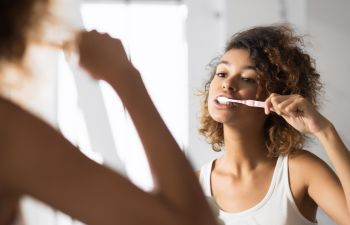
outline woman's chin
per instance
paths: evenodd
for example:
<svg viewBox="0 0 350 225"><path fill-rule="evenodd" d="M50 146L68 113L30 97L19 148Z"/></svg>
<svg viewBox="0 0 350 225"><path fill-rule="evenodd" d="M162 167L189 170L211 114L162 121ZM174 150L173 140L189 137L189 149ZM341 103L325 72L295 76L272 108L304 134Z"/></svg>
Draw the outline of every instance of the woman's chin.
<svg viewBox="0 0 350 225"><path fill-rule="evenodd" d="M232 122L233 119L231 117L220 115L215 115L217 116L212 116L212 119L217 122L219 123L223 123L221 124Z"/></svg>

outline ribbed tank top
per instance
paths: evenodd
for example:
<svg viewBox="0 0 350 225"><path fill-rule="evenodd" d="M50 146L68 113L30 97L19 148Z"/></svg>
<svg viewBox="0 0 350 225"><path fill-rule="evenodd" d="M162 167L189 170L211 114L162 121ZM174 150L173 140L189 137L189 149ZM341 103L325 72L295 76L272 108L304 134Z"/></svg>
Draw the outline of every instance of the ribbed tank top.
<svg viewBox="0 0 350 225"><path fill-rule="evenodd" d="M211 161L203 166L200 171L200 182L206 196L215 213L218 217L218 221L222 224L229 225L301 225L308 225L317 224L310 221L303 216L298 209L293 198L289 183L288 166L288 156L279 156L274 171L271 183L267 193L259 203L249 209L236 213L225 212L217 205L211 191L211 177L212 167L214 160Z"/></svg>

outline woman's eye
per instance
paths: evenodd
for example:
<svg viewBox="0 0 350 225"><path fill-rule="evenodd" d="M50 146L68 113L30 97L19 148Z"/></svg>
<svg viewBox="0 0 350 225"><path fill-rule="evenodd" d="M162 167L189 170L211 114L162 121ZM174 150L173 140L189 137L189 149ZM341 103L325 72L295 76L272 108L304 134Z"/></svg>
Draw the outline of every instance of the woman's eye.
<svg viewBox="0 0 350 225"><path fill-rule="evenodd" d="M242 80L245 82L252 83L256 83L255 79L246 77L241 77L241 81Z"/></svg>
<svg viewBox="0 0 350 225"><path fill-rule="evenodd" d="M226 74L223 72L218 72L217 71L216 76L221 77L225 77Z"/></svg>

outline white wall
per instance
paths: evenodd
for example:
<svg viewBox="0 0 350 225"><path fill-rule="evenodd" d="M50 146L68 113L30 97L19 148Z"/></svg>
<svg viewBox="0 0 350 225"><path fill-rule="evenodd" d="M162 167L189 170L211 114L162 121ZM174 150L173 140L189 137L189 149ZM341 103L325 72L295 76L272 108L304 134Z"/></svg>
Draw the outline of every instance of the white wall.
<svg viewBox="0 0 350 225"><path fill-rule="evenodd" d="M210 149L201 136L199 136L197 131L198 125L198 121L199 97L195 95L205 80L208 73L205 69L210 60L219 54L223 48L226 37L226 23L225 0L203 0L199 1L193 0L184 1L188 7L187 36L188 42L188 56L189 94L189 130L188 149L185 150L187 155L193 163L196 169L211 158L217 156Z"/></svg>
<svg viewBox="0 0 350 225"><path fill-rule="evenodd" d="M311 49L316 60L316 64L321 76L323 82L325 86L325 93L321 110L335 125L347 146L350 146L350 140L348 135L350 132L350 120L347 119L349 114L350 108L349 98L350 96L350 90L349 86L350 82L349 70L350 60L350 26L348 22L350 21L350 14L348 13L350 9L350 1L339 1L335 4L329 0L307 1L308 14L307 21L308 32L310 35L310 40L313 45Z"/></svg>
<svg viewBox="0 0 350 225"><path fill-rule="evenodd" d="M349 23L350 19L350 1L344 0L335 1L327 0L312 0L307 2L307 31L310 35L311 49L316 60L316 65L323 81L325 89L321 111L327 118L331 120L336 127L346 145L350 148L350 140L349 136L350 130L350 122L349 118L350 105L349 101L350 97L350 90L349 86L350 82L349 70L350 60L350 27ZM321 146L316 142L311 146L313 151L322 158L329 163L329 160ZM322 212L318 214L319 223L329 225L334 224Z"/></svg>

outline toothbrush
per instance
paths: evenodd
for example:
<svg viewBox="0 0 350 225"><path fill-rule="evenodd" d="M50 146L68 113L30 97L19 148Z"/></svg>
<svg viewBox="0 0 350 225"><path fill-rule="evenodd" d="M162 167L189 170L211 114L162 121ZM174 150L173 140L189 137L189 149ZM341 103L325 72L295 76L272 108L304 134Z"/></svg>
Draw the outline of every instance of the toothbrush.
<svg viewBox="0 0 350 225"><path fill-rule="evenodd" d="M217 98L218 102L222 104L230 102L243 104L248 106L255 107L259 107L263 108L265 107L265 103L261 101L249 100L240 100L230 99L226 97L225 97L222 96Z"/></svg>

